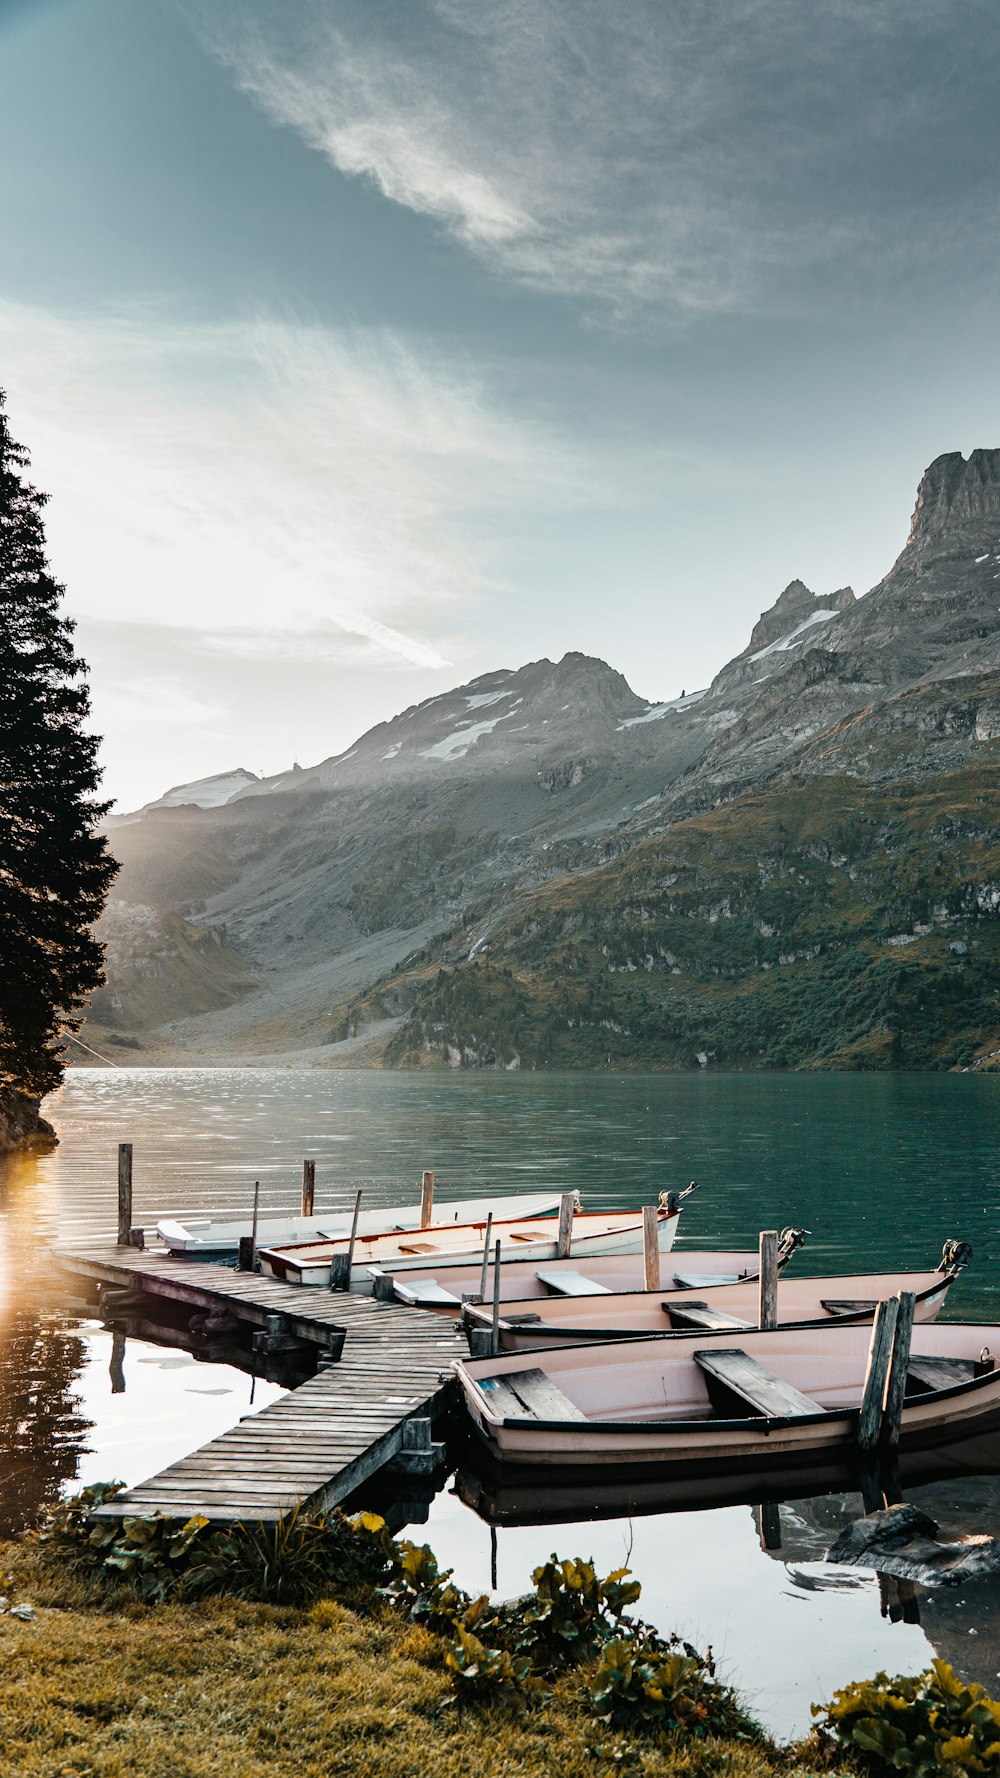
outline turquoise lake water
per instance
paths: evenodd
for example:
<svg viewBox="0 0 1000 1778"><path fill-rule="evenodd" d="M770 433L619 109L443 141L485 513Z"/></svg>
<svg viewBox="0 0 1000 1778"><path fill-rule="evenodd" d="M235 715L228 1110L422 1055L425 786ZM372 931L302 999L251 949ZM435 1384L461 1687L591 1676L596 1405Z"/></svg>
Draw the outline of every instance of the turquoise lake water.
<svg viewBox="0 0 1000 1778"><path fill-rule="evenodd" d="M55 1151L0 1163L0 1528L14 1530L54 1491L113 1474L135 1482L276 1397L281 1387L250 1377L153 1339L117 1342L85 1308L61 1299L41 1256L44 1239L113 1229L117 1143L135 1144L135 1221L183 1210L249 1212L257 1179L265 1209L296 1204L303 1157L317 1160L317 1207L348 1205L359 1186L370 1204L414 1199L423 1167L435 1169L439 1199L538 1186L578 1188L587 1209L633 1207L696 1178L701 1188L684 1212L678 1246L754 1247L759 1229L797 1223L812 1231L796 1269L829 1272L934 1266L946 1238L971 1240L975 1262L952 1293L950 1316L1000 1322L1000 1079L974 1076L450 1075L291 1070L79 1070L45 1107L62 1140ZM922 1599L920 1625L882 1618L876 1577L823 1565L821 1557L840 1524L860 1510L855 1498L837 1496L781 1506L782 1550L763 1552L749 1506L681 1514L613 1512L596 1522L584 1500L556 1525L502 1525L497 1535L497 1584L507 1594L528 1585L531 1565L557 1549L616 1565L627 1548L643 1588L643 1614L715 1649L725 1669L779 1734L806 1728L809 1701L877 1667L913 1672L938 1649L996 1689L1000 1680L1000 1585L985 1583ZM490 1529L447 1487L430 1506L426 1537L468 1587L490 1586ZM954 1477L913 1492L951 1531L1000 1531L1000 1480Z"/></svg>

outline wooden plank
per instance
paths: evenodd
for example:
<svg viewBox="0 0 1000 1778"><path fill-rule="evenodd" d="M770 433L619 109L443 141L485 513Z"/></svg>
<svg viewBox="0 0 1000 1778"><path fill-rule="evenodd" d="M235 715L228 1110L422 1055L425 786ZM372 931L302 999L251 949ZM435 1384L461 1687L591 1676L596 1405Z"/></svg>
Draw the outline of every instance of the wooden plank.
<svg viewBox="0 0 1000 1778"><path fill-rule="evenodd" d="M532 1412L503 1378L484 1378L479 1381L479 1385L485 1397L503 1418L521 1419L535 1417Z"/></svg>
<svg viewBox="0 0 1000 1778"><path fill-rule="evenodd" d="M668 1315L672 1325L678 1328L691 1328L709 1330L745 1331L755 1324L726 1313L704 1302L686 1299L681 1302L674 1300L665 1300L661 1305Z"/></svg>
<svg viewBox="0 0 1000 1778"><path fill-rule="evenodd" d="M858 1445L863 1453L873 1451L878 1443L881 1432L884 1399L899 1303L894 1298L879 1303L874 1317L858 1424Z"/></svg>
<svg viewBox="0 0 1000 1778"><path fill-rule="evenodd" d="M734 1404L740 1416L748 1410L751 1414L769 1417L796 1417L824 1412L821 1406L739 1349L709 1349L693 1353L695 1361L706 1375L710 1399L718 1412L730 1415Z"/></svg>
<svg viewBox="0 0 1000 1778"><path fill-rule="evenodd" d="M759 1240L759 1305L758 1324L761 1330L771 1330L777 1326L778 1231L774 1230L760 1231Z"/></svg>
<svg viewBox="0 0 1000 1778"><path fill-rule="evenodd" d="M916 1356L910 1354L907 1375L917 1386L920 1393L950 1387L972 1380L976 1373L976 1361L963 1359Z"/></svg>
<svg viewBox="0 0 1000 1778"><path fill-rule="evenodd" d="M533 1368L513 1373L506 1373L504 1380L533 1415L540 1419L550 1419L580 1422L588 1418L558 1387L541 1369Z"/></svg>
<svg viewBox="0 0 1000 1778"><path fill-rule="evenodd" d="M878 1302L874 1299L821 1299L821 1308L832 1316L855 1315L874 1315Z"/></svg>
<svg viewBox="0 0 1000 1778"><path fill-rule="evenodd" d="M536 1271L536 1278L547 1288L555 1293L567 1296L584 1296L606 1294L611 1294L608 1287L589 1279L579 1272L561 1269L544 1269Z"/></svg>
<svg viewBox="0 0 1000 1778"><path fill-rule="evenodd" d="M661 1273L659 1243L659 1212L657 1206L645 1206L642 1211L643 1235L644 1283L646 1291L655 1291L661 1289Z"/></svg>
<svg viewBox="0 0 1000 1778"><path fill-rule="evenodd" d="M897 1297L898 1307L891 1355L885 1390L881 1438L890 1448L898 1445L905 1392L915 1306L915 1293L901 1290Z"/></svg>

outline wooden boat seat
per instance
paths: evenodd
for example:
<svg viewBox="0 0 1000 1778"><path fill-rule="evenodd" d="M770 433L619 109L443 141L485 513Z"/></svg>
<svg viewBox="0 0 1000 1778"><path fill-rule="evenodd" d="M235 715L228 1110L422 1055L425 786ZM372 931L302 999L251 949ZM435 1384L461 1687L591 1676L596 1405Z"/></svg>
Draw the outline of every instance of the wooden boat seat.
<svg viewBox="0 0 1000 1778"><path fill-rule="evenodd" d="M683 1303L667 1300L663 1301L661 1306L669 1317L672 1325L678 1329L719 1330L739 1331L751 1328L754 1324L701 1301L685 1299Z"/></svg>
<svg viewBox="0 0 1000 1778"><path fill-rule="evenodd" d="M587 1418L563 1393L541 1369L534 1368L510 1373L500 1377L481 1379L479 1385L485 1395L506 1418L552 1420L583 1421Z"/></svg>
<svg viewBox="0 0 1000 1778"><path fill-rule="evenodd" d="M873 1300L851 1299L821 1299L821 1307L829 1314L835 1316L868 1314L874 1315L878 1304Z"/></svg>
<svg viewBox="0 0 1000 1778"><path fill-rule="evenodd" d="M417 1242L399 1243L399 1253L404 1254L433 1253L437 1250L434 1243L415 1241Z"/></svg>
<svg viewBox="0 0 1000 1778"><path fill-rule="evenodd" d="M733 1274L700 1274L677 1272L672 1275L675 1288L684 1289L704 1289L753 1281L757 1278L757 1273Z"/></svg>
<svg viewBox="0 0 1000 1778"><path fill-rule="evenodd" d="M428 1306L461 1307L460 1299L442 1286L435 1280L418 1280L411 1284L403 1276L394 1278L394 1292L397 1298L404 1302Z"/></svg>
<svg viewBox="0 0 1000 1778"><path fill-rule="evenodd" d="M992 1370L993 1360L982 1361L943 1357L927 1357L910 1355L907 1371L907 1393L919 1394L967 1382Z"/></svg>
<svg viewBox="0 0 1000 1778"><path fill-rule="evenodd" d="M542 1318L538 1313L526 1311L504 1316L504 1324L511 1327L518 1327L541 1324Z"/></svg>
<svg viewBox="0 0 1000 1778"><path fill-rule="evenodd" d="M536 1233L528 1231L512 1231L509 1236L510 1242L534 1242L538 1241L539 1237Z"/></svg>
<svg viewBox="0 0 1000 1778"><path fill-rule="evenodd" d="M538 1270L535 1275L538 1281L554 1293L569 1296L584 1296L604 1294L612 1294L607 1287L586 1277L577 1271L565 1270Z"/></svg>
<svg viewBox="0 0 1000 1778"><path fill-rule="evenodd" d="M747 1413L767 1417L796 1417L824 1412L820 1403L806 1396L739 1349L713 1349L695 1352L694 1359L705 1374L711 1406L723 1417L744 1417Z"/></svg>

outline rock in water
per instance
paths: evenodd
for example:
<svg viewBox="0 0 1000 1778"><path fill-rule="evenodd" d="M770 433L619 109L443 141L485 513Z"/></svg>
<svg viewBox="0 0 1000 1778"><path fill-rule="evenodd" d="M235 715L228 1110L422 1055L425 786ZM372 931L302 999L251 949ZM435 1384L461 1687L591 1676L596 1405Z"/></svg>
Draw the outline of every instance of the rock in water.
<svg viewBox="0 0 1000 1778"><path fill-rule="evenodd" d="M865 1566L885 1574L930 1585L946 1582L953 1584L997 1571L1000 1566L1000 1550L992 1536L973 1534L951 1543L937 1542L938 1523L912 1503L900 1503L853 1522L842 1531L825 1556L827 1561L841 1565Z"/></svg>

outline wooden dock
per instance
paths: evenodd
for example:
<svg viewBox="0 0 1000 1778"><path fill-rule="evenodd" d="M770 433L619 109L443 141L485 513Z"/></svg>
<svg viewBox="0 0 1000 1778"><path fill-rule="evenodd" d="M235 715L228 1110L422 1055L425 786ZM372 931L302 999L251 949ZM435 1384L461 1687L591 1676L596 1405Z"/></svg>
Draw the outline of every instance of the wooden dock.
<svg viewBox="0 0 1000 1778"><path fill-rule="evenodd" d="M103 1517L160 1513L185 1519L196 1513L218 1522L241 1520L272 1522L298 1504L311 1508L337 1505L395 1459L417 1469L432 1467L431 1424L455 1399L448 1365L467 1348L448 1318L366 1296L289 1286L272 1279L157 1252L111 1246L58 1250L58 1260L71 1274L101 1284L142 1291L199 1309L230 1314L264 1331L266 1337L308 1340L321 1347L326 1368L289 1394L98 1510Z"/></svg>

